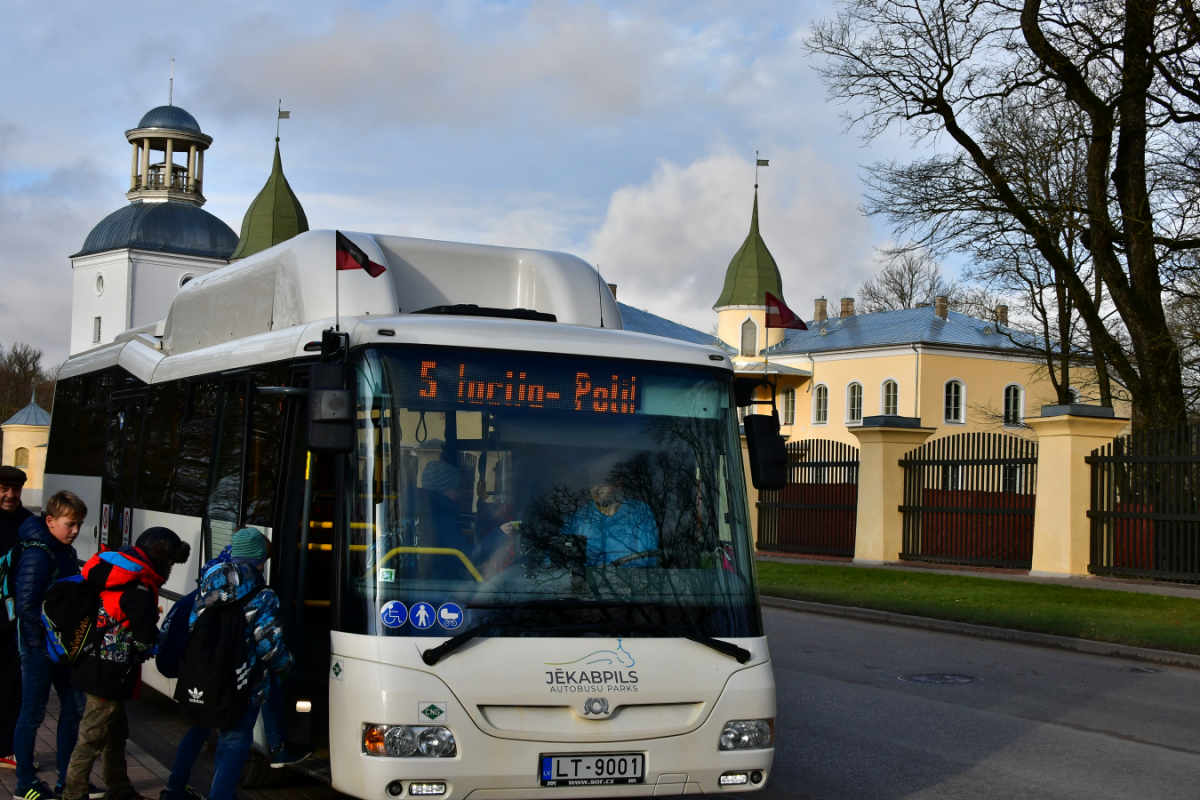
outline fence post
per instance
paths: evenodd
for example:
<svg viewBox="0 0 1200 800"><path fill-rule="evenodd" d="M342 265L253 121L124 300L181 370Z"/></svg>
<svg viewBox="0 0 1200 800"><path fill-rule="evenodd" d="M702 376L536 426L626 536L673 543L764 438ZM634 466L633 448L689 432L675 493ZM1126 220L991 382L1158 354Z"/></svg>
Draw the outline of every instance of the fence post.
<svg viewBox="0 0 1200 800"><path fill-rule="evenodd" d="M904 477L899 461L908 452L924 443L937 429L920 427L920 418L889 416L865 417L861 426L849 429L859 442L859 463L858 506L856 525L855 562L877 563L898 560L903 545L903 514L899 509L903 503Z"/></svg>
<svg viewBox="0 0 1200 800"><path fill-rule="evenodd" d="M1090 526L1087 514L1091 501L1091 468L1084 460L1095 449L1112 441L1130 421L1125 418L1115 418L1111 408L1076 404L1063 406L1043 406L1041 417L1024 420L1038 435L1038 463L1032 567L1031 575L1086 575L1090 557Z"/></svg>

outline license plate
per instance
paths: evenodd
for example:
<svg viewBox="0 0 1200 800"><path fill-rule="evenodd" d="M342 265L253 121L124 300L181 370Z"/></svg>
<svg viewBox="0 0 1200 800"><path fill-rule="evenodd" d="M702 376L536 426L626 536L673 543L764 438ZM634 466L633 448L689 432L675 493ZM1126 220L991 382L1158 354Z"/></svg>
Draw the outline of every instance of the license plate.
<svg viewBox="0 0 1200 800"><path fill-rule="evenodd" d="M581 754L541 755L539 773L541 785L549 787L641 784L645 782L644 753L609 753L605 754Z"/></svg>

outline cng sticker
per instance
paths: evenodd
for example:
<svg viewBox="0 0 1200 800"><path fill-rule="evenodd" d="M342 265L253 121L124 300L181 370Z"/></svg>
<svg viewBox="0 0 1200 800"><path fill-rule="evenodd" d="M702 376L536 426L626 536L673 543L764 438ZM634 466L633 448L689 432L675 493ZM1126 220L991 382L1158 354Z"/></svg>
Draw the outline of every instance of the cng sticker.
<svg viewBox="0 0 1200 800"><path fill-rule="evenodd" d="M435 721L443 719L447 712L447 702L443 701L420 701L418 705L418 711L419 715L431 721Z"/></svg>
<svg viewBox="0 0 1200 800"><path fill-rule="evenodd" d="M343 681L344 665L342 659L333 659L330 670L331 679L339 681Z"/></svg>

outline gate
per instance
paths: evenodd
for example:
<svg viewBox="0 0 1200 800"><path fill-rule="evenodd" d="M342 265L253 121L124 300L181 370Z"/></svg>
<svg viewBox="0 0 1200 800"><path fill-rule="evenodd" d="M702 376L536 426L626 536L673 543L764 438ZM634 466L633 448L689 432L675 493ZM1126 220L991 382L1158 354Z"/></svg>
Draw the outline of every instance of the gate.
<svg viewBox="0 0 1200 800"><path fill-rule="evenodd" d="M859 452L855 446L833 440L809 439L787 443L788 463L788 483L781 491L763 491L758 502L758 550L788 552L852 557L854 553L858 490Z"/></svg>
<svg viewBox="0 0 1200 800"><path fill-rule="evenodd" d="M1084 460L1091 465L1091 553L1089 573L1200 582L1200 424L1191 423L1137 432L1121 437L1094 451Z"/></svg>
<svg viewBox="0 0 1200 800"><path fill-rule="evenodd" d="M1036 442L1011 435L992 433L964 433L928 442L907 454L899 463L904 468L903 543L900 559L1023 569L1031 568L1032 556L1038 446Z"/></svg>

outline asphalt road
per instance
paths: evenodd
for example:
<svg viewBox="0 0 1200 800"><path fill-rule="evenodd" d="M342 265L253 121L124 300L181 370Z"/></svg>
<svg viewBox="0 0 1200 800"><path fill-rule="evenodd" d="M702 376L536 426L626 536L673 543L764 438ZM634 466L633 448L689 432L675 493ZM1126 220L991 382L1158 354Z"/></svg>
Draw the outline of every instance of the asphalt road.
<svg viewBox="0 0 1200 800"><path fill-rule="evenodd" d="M1141 666L1135 662L830 617L764 608L778 694L776 759L766 790L750 796L760 800L889 800L896 798L1021 798L1141 798L1157 800L1200 797L1200 670ZM977 680L959 684L906 683L900 677L923 674L965 675Z"/></svg>

